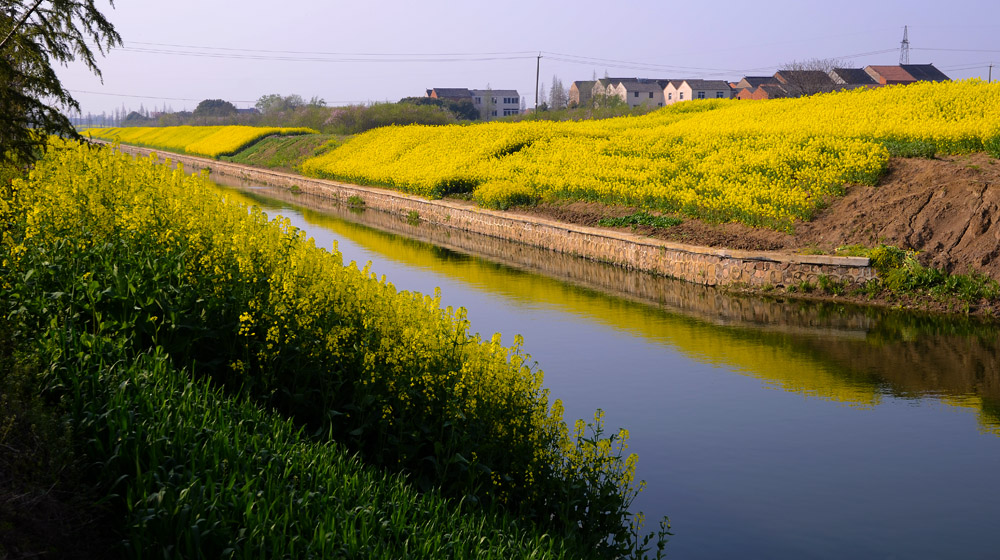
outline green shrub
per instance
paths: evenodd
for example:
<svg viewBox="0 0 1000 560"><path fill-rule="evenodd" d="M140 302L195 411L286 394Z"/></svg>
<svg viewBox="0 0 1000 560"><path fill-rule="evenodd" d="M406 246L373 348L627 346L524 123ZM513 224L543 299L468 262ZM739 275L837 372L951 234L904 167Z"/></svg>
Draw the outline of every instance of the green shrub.
<svg viewBox="0 0 1000 560"><path fill-rule="evenodd" d="M332 109L329 117L321 130L326 133L346 135L358 134L376 128L394 125L401 126L413 124L432 125L442 125L453 124L457 122L455 115L446 109L441 107L403 103L376 103L371 105L356 105L340 108Z"/></svg>
<svg viewBox="0 0 1000 560"><path fill-rule="evenodd" d="M601 218L598 223L602 226L609 227L624 227L640 225L649 226L656 228L667 228L679 225L684 221L680 218L669 216L661 216L653 215L645 211L640 211L630 215L614 218Z"/></svg>
<svg viewBox="0 0 1000 560"><path fill-rule="evenodd" d="M937 145L933 141L916 139L900 138L886 138L888 139L875 140L884 146L892 157L896 157L911 158L916 157L930 159L934 158L939 150Z"/></svg>

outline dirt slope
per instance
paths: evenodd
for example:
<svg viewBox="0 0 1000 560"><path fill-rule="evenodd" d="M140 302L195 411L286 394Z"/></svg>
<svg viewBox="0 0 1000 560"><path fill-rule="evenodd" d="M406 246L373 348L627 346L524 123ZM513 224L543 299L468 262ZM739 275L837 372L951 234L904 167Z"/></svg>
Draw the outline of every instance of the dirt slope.
<svg viewBox="0 0 1000 560"><path fill-rule="evenodd" d="M970 267L1000 280L1000 162L982 154L945 159L901 159L892 161L889 174L879 187L852 187L845 196L812 222L798 227L795 239L828 247L854 243L870 246L881 242L919 251L921 262L953 272L965 272Z"/></svg>
<svg viewBox="0 0 1000 560"><path fill-rule="evenodd" d="M810 222L797 224L794 235L735 224L712 225L689 219L679 226L665 230L637 227L635 231L670 240L699 245L744 249L833 252L840 245L859 244L870 247L883 243L918 251L921 262L953 272L966 272L971 268L1000 280L1000 161L983 154L932 159L892 159L888 174L878 187L850 186L845 196L834 201ZM594 226L602 216L626 216L635 209L611 208L589 202L561 205L542 205L525 211L575 223Z"/></svg>

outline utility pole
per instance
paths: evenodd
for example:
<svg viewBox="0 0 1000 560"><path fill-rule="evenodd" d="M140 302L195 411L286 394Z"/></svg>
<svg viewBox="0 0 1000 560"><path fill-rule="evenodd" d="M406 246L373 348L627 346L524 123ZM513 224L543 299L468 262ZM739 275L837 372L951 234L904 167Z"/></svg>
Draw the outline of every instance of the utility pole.
<svg viewBox="0 0 1000 560"><path fill-rule="evenodd" d="M910 47L908 39L908 26L904 26L904 31L903 38L901 43L900 52L900 56L899 60L901 65L905 65L909 64L909 49Z"/></svg>
<svg viewBox="0 0 1000 560"><path fill-rule="evenodd" d="M538 107L539 87L540 67L541 53L539 52L536 62L536 79L535 100L535 104L534 111L535 117L537 120Z"/></svg>
<svg viewBox="0 0 1000 560"><path fill-rule="evenodd" d="M988 79L988 83L991 83L992 81L992 70L993 64L992 62L989 66Z"/></svg>

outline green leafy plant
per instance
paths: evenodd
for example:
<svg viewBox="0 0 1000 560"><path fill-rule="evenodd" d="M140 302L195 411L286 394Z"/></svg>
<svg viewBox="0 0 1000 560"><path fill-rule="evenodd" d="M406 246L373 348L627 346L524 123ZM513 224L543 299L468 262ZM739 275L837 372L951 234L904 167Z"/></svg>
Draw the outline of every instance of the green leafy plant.
<svg viewBox="0 0 1000 560"><path fill-rule="evenodd" d="M609 227L624 227L642 225L657 228L670 228L681 224L684 221L678 217L654 215L646 211L640 211L626 216L613 218L601 218L598 223L602 226Z"/></svg>

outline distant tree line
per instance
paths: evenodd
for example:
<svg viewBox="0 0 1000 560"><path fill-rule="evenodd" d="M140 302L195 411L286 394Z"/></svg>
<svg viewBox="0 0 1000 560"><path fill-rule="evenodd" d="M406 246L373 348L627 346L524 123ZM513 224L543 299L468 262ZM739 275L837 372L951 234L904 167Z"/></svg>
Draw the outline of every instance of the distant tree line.
<svg viewBox="0 0 1000 560"><path fill-rule="evenodd" d="M330 134L355 134L380 126L417 124L440 125L480 119L480 113L469 100L460 102L423 97L408 97L396 103L389 102L351 105L344 107L328 107L323 98L313 97L307 101L300 95L267 94L260 97L252 110L240 110L230 102L220 99L205 99L192 111L174 111L168 108L149 110L140 105L138 111L122 107L110 113L78 115L72 119L77 126L168 126L191 125L234 125L308 127Z"/></svg>
<svg viewBox="0 0 1000 560"><path fill-rule="evenodd" d="M253 108L240 110L231 102L221 99L205 99L192 111L174 111L168 108L149 110L142 106L137 111L122 107L111 114L78 116L73 119L78 126L168 126L191 125L231 125L307 127L329 134L349 135L384 126L417 124L428 125L442 125L481 120L482 114L469 99L459 101L426 97L406 97L395 103L389 102L350 105L343 107L328 107L325 100L315 96L307 100L300 95L267 94L260 97ZM635 114L639 109L632 110L616 96L596 96L589 107L572 107L568 100L568 93L558 76L553 76L550 89L542 88L542 98L536 118L551 120L577 120ZM532 117L522 109L522 114L503 120L520 120Z"/></svg>

